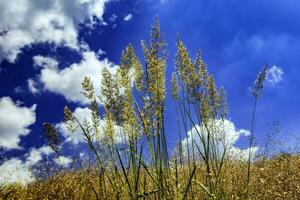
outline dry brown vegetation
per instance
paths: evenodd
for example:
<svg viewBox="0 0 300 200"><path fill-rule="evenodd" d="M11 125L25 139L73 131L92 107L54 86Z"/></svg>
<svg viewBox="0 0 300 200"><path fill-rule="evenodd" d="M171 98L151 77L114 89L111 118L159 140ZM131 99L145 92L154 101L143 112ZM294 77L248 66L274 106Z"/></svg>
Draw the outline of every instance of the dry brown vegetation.
<svg viewBox="0 0 300 200"><path fill-rule="evenodd" d="M0 193L0 198L5 199L16 199L25 200L34 199L38 200L45 199L72 199L81 200L104 199L100 196L96 196L95 190L99 190L98 176L94 169L80 171L71 171L60 174L43 181L40 181L30 184L26 187L16 185L5 188ZM256 162L253 166L252 171L251 197L258 200L265 199L300 199L300 156L295 156L283 155L272 159ZM246 168L246 164L232 163L225 163L224 172L224 189L229 199L246 199L246 175L245 177ZM207 197L205 190L200 184L204 179L205 170L199 165L197 168L195 175L197 179L192 181L193 187L185 199L206 199ZM122 186L125 180L119 181L120 191L120 199L130 199L126 186ZM176 193L176 172L172 170L172 175L170 179L170 189L172 193ZM179 181L184 181L187 173L187 169L180 169L178 173ZM109 186L107 186L107 199L114 199L115 196ZM155 193L151 194L145 194L145 197L140 196L140 199L155 199ZM140 183L139 190L143 191L143 183ZM147 189L152 186L146 185ZM150 179L147 183L148 185L151 181Z"/></svg>

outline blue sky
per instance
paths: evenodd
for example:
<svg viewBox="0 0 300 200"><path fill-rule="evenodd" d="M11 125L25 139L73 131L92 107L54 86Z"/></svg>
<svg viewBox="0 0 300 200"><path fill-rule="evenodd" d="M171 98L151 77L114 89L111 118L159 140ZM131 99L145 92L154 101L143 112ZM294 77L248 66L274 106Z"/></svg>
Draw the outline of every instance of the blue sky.
<svg viewBox="0 0 300 200"><path fill-rule="evenodd" d="M300 73L300 21L300 2L295 0L252 1L222 0L205 1L199 0L107 0L67 1L63 2L44 0L39 2L28 0L24 1L14 0L0 3L0 114L0 146L1 154L11 159L22 157L23 166L30 156L30 152L36 150L41 155L46 153L40 149L44 144L42 133L42 123L46 121L59 124L63 118L63 107L68 104L74 110L79 107L78 113L86 113L85 104L76 89L80 88L80 78L75 74L95 73L105 66L110 67L112 71L117 68L122 50L129 42L134 45L140 58L143 59L140 44L141 39L149 40L149 28L158 15L163 36L166 41L169 54L166 78L170 83L171 74L175 69L173 61L176 50L176 34L179 34L186 45L193 58L198 49L202 50L204 60L215 77L218 86L224 86L227 92L229 104L229 119L237 130L250 128L250 123L253 100L249 92L258 72L265 64L269 64L270 70L263 97L258 104L256 129L255 134L259 140L265 137L272 121L280 121L280 126L285 135L299 135L300 127L299 123L300 81L298 77ZM169 97L166 102L166 120L167 134L170 147L174 145L177 139L174 115L174 104ZM246 148L246 140L242 137L234 144L241 148ZM75 144L79 150L82 145Z"/></svg>

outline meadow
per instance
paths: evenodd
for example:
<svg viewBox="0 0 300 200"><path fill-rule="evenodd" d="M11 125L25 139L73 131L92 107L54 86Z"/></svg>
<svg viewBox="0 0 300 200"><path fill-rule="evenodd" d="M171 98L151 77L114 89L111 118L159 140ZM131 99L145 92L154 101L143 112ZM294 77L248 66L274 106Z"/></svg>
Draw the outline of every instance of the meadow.
<svg viewBox="0 0 300 200"><path fill-rule="evenodd" d="M224 88L216 85L214 78L202 58L200 49L195 58L191 58L182 40L177 35L177 51L174 62L176 71L172 75L170 92L175 103L177 114L174 118L174 123L178 128L178 132L173 134L178 137L178 143L174 149L169 149L166 135L165 118L166 84L167 47L160 31L158 20L151 26L150 41L141 41L144 58L138 58L134 47L130 44L122 51L120 66L115 75L106 69L102 71L101 96L95 96L94 84L88 76L82 81L82 94L90 101L91 116L87 116L89 120L81 121L74 115L72 110L66 106L64 110L64 119L71 134L77 131L81 132L91 153L88 158L78 160L74 159L72 165L67 168L51 169L51 166L41 165L37 181L26 186L18 185L10 185L0 189L0 199L139 199L276 199L300 199L300 158L297 150L291 152L273 151L269 145L264 152L255 152L255 129L256 107L263 95L264 84L268 69L267 65L259 72L251 90L253 101L253 108L249 122L251 126L246 153L238 154L232 148L232 138L228 138L226 130L229 109L227 103L226 92ZM44 136L57 157L61 155L60 146L62 142L56 127L50 123L44 123ZM189 139L182 142L191 128L196 132ZM116 137L121 135L122 143L116 141Z"/></svg>

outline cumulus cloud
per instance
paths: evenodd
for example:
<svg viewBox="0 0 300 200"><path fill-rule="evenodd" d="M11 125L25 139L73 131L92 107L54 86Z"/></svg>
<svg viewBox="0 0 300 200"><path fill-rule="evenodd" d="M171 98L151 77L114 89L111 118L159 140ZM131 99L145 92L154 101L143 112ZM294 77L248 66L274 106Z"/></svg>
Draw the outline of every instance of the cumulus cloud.
<svg viewBox="0 0 300 200"><path fill-rule="evenodd" d="M13 158L9 160L4 161L0 166L0 186L10 185L11 184L18 183L24 185L25 185L36 180L36 178L32 169L32 167L39 163L42 159L43 154L48 156L53 153L53 152L49 146L43 146L40 148L36 149L34 148L27 154L24 156L26 157L24 161L18 158Z"/></svg>
<svg viewBox="0 0 300 200"><path fill-rule="evenodd" d="M219 120L215 120L215 125L214 132L210 135L216 145L216 149L218 149L220 157L223 153L226 146L226 154L227 158L242 160L247 160L249 153L249 149L241 149L235 146L234 145L240 137L245 136L250 136L250 131L243 129L237 129L234 124L234 123L226 119L225 121ZM197 125L187 132L187 137L182 140L182 147L184 156L188 156L187 155L188 150L191 154L194 146L194 151L197 156L198 154L200 159L199 149L202 153L204 151L203 142L202 142L204 140L206 144L207 132L205 128L200 126L201 125ZM257 147L252 147L250 151L254 154L258 149ZM203 139L201 142L200 136ZM179 149L175 149L176 151ZM194 145L191 144L194 143Z"/></svg>
<svg viewBox="0 0 300 200"><path fill-rule="evenodd" d="M56 125L56 126L60 131L62 134L66 139L65 141L76 145L77 144L82 142L86 142L81 130L78 128L74 133L70 133L67 129L67 126L65 122L62 122ZM91 115L91 111L88 107L83 108L77 107L73 113L76 118L82 123L86 120L88 123L92 124ZM115 142L118 144L126 142L128 140L127 136L123 134L121 129L119 126L115 125ZM105 127L105 120L100 120L100 128L99 126L100 134L100 139L101 139L105 136L102 133L104 132L103 127ZM96 138L95 137L94 135L94 141ZM99 140L99 135L98 138Z"/></svg>
<svg viewBox="0 0 300 200"><path fill-rule="evenodd" d="M62 134L66 139L65 141L68 142L75 144L77 144L81 142L84 142L84 137L81 132L78 128L74 133L70 133L67 129L67 124L64 122L62 122L56 125ZM83 108L77 107L73 113L76 118L81 122L82 122L85 120L89 120L91 115L91 110L88 108Z"/></svg>
<svg viewBox="0 0 300 200"><path fill-rule="evenodd" d="M0 100L0 148L9 149L16 149L20 148L19 144L21 136L27 135L30 131L29 126L36 122L36 114L35 112L36 108L36 104L29 107L22 106L20 102L15 102L9 97L2 97Z"/></svg>
<svg viewBox="0 0 300 200"><path fill-rule="evenodd" d="M85 22L87 22L92 25L97 21L102 21L102 16L104 12L105 3L110 0L45 0L41 1L25 0L12 0L10 1L1 1L0 6L0 63L5 59L11 62L15 62L23 47L38 43L49 43L66 46L75 49L79 49L80 45L78 41L78 37L79 25Z"/></svg>
<svg viewBox="0 0 300 200"><path fill-rule="evenodd" d="M268 70L267 77L267 82L271 83L270 84L274 85L282 81L283 79L284 72L281 68L274 65Z"/></svg>
<svg viewBox="0 0 300 200"><path fill-rule="evenodd" d="M118 66L115 65L107 60L108 59L99 60L95 52L89 51L83 53L83 58L80 63L75 63L66 68L60 70L58 67L58 62L53 59L46 57L39 56L34 58L35 65L41 65L42 69L39 78L40 83L44 86L44 89L64 96L67 100L84 104L89 102L81 93L82 89L81 84L85 76L90 76L94 83L96 95L99 95L101 86L101 75L104 68L107 68L111 73L115 73ZM41 60L44 62L36 62Z"/></svg>
<svg viewBox="0 0 300 200"><path fill-rule="evenodd" d="M15 183L19 183L23 185L25 185L30 182L33 182L35 179L34 175L28 166L29 165L24 164L20 159L14 158L4 162L0 167L0 186L7 185Z"/></svg>
<svg viewBox="0 0 300 200"><path fill-rule="evenodd" d="M72 161L72 159L68 157L64 156L59 156L59 157L54 159L55 163L60 166L67 167Z"/></svg>
<svg viewBox="0 0 300 200"><path fill-rule="evenodd" d="M128 21L132 19L133 15L131 13L129 14L124 17L124 21Z"/></svg>
<svg viewBox="0 0 300 200"><path fill-rule="evenodd" d="M49 156L50 155L54 153L54 151L52 150L50 146L42 146L41 148L37 149L33 148L29 153L28 155L27 153L26 163L27 165L32 166L38 163L42 160L42 156L45 155Z"/></svg>

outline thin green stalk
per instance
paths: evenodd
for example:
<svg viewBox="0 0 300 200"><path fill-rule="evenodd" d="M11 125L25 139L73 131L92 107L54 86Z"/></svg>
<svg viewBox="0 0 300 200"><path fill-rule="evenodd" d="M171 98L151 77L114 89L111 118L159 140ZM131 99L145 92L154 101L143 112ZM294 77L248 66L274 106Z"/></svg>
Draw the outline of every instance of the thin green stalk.
<svg viewBox="0 0 300 200"><path fill-rule="evenodd" d="M251 172L250 174L251 166L251 161L252 153L251 149L253 144L254 136L255 120L255 114L256 110L257 98L255 98L254 103L252 116L251 125L250 133L249 144L249 152L248 156L247 171L247 199L250 199L250 178Z"/></svg>

